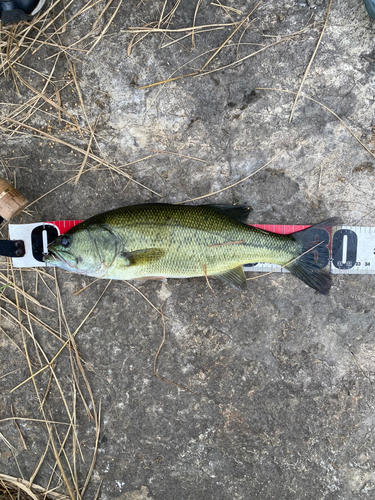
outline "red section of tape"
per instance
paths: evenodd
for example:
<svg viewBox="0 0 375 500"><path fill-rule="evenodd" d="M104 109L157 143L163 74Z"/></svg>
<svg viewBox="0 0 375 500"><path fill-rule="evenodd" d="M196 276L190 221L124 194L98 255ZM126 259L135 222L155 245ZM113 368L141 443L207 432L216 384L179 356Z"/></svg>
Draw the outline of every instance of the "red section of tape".
<svg viewBox="0 0 375 500"><path fill-rule="evenodd" d="M289 234L311 227L310 225L275 225L255 224L251 224L251 226L267 231L279 234ZM83 220L68 220L64 221L50 221L46 223L55 225L59 230L60 234L63 234L82 221Z"/></svg>
<svg viewBox="0 0 375 500"><path fill-rule="evenodd" d="M279 234L291 234L295 232L300 231L312 226L308 225L269 225L255 224L251 224L251 226L271 232Z"/></svg>
<svg viewBox="0 0 375 500"><path fill-rule="evenodd" d="M60 234L63 234L79 223L83 221L81 220L69 220L65 221L50 221L46 223L50 224L54 224L58 229Z"/></svg>

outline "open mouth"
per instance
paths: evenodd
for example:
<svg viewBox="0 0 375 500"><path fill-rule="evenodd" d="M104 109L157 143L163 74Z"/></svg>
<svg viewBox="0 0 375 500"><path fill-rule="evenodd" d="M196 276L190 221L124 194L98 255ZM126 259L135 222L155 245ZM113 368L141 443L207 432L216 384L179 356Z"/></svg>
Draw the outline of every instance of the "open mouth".
<svg viewBox="0 0 375 500"><path fill-rule="evenodd" d="M71 255L69 254L63 254L66 252L55 251L57 250L48 249L48 254L43 257L44 262L51 266L55 267L59 267L71 271L78 272L76 269L76 265Z"/></svg>

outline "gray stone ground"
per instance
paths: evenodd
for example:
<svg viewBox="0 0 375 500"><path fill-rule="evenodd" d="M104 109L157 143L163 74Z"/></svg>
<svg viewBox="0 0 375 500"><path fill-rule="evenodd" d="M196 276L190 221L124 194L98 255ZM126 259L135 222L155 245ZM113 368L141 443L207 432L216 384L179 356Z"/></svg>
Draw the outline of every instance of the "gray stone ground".
<svg viewBox="0 0 375 500"><path fill-rule="evenodd" d="M153 308L124 282L113 282L76 337L78 351L87 364L87 374L97 406L101 400L101 431L96 466L85 498L92 499L102 480L100 499L143 500L209 499L354 500L374 498L375 493L374 282L373 276L336 276L329 297L320 296L290 275L275 275L252 281L242 294L214 280L211 293L204 278L135 284L166 316L166 341L157 363L160 375L190 388L196 395L153 376L153 361L162 337L162 322ZM190 37L161 49L169 40L153 33L134 46L129 57L126 52L132 36L125 29L157 20L164 1L123 2L107 33L90 54L67 52L82 59L75 64L86 112L91 126L100 114L92 151L114 165L122 165L150 155L156 156L122 169L138 181L162 195L162 202L180 202L218 190L245 177L283 150L277 159L254 177L202 202L239 203L252 207L251 221L269 223L312 223L337 215L347 224L374 225L375 158L364 149L332 113L314 102L300 97L292 123L287 123L294 95L256 88L265 87L296 91L318 40L329 1L264 1L250 19L237 50L240 58L265 45L310 26L298 36L284 40L237 65L199 77L190 77L145 90L138 87L168 78L186 62L181 74L199 70L209 55L187 62L222 44L234 28L196 35L193 49ZM375 45L375 27L361 1L333 1L326 30L302 91L335 112L368 148L373 149ZM104 166L84 173L77 186L65 184L16 220L22 222L86 217L123 205L161 199ZM25 128L24 135L3 133L0 149L4 175L16 179L19 190L32 201L73 175L84 157L69 148L35 136ZM20 329L3 311L0 338L1 375L18 370L1 379L0 417L11 417L11 404L16 415L41 419L34 387L29 382L13 393L8 392L29 376ZM25 479L30 477L49 440L43 424L18 420L27 448L23 448L13 421L0 422L0 431L15 449L14 454ZM66 317L72 332L81 323L108 283L98 281L78 295L72 295L93 279L57 272ZM82 127L87 126L65 57L61 55L56 66L52 84L61 89L61 101ZM34 94L22 85L18 96L10 74L0 79L2 117ZM77 395L78 436L85 456L89 457L95 442L94 427ZM71 366L66 348L57 360L55 370L69 405L73 402ZM56 302L41 280L35 291L35 272L22 272L25 290L56 311ZM198 11L196 25L231 22L221 8L204 0ZM66 410L54 380L45 403L52 419L67 422ZM78 17L61 36L63 44L85 34L94 17L92 11ZM90 134L81 137L52 118L50 130L56 137L86 149ZM51 48L45 45L37 54L27 54L23 63L44 73L51 71ZM181 1L170 28L192 26L196 2ZM50 333L33 323L33 333L51 359L61 345ZM20 476L12 451L0 442L0 472ZM235 61L239 35L208 66L213 69ZM29 310L58 331L59 324L55 314L29 302ZM49 450L35 481L46 486L55 460ZM244 18L256 2L228 0L224 3L243 12L230 14L236 22ZM77 458L77 477L82 487L89 462ZM32 339L25 337L35 371L40 367ZM37 380L42 398L47 390L49 376L46 370ZM40 128L47 119L36 113L26 123ZM40 87L39 76L19 67L19 72ZM207 163L167 153L155 155L157 149L202 159ZM1 306L17 317L17 310L2 301ZM68 19L83 1L79 0L67 12ZM102 21L113 15L112 5ZM11 289L3 293L15 301ZM67 427L57 426L59 437ZM89 159L86 169L96 164ZM25 315L21 322L29 329Z"/></svg>

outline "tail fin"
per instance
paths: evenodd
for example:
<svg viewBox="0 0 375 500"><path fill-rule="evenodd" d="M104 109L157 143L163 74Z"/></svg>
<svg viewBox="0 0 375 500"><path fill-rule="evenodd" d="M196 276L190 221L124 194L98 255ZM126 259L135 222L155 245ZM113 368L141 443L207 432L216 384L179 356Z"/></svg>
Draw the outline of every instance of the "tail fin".
<svg viewBox="0 0 375 500"><path fill-rule="evenodd" d="M326 229L338 224L338 219L332 218L311 227L293 234L294 239L300 244L300 256L285 266L288 270L318 292L324 295L328 294L331 286L331 278L328 270L324 269L329 263L329 251L327 247L330 240L330 234Z"/></svg>

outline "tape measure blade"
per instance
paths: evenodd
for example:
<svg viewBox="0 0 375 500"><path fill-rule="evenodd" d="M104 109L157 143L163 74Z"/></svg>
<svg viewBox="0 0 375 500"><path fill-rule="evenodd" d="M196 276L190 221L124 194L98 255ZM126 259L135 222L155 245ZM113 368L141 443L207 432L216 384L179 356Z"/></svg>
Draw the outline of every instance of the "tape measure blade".
<svg viewBox="0 0 375 500"><path fill-rule="evenodd" d="M330 254L329 269L332 274L375 274L375 227L347 226L341 225L332 227L328 232L330 236L328 247ZM49 225L56 231L56 235L48 234L48 244L55 237L65 232L82 220L73 221L54 221L42 223L26 224L9 224L9 239L24 240L26 253L24 257L12 259L14 267L45 267L46 265L42 260L35 248L35 238L40 238L43 251L46 244L46 236L43 232L44 228ZM244 272L257 272L262 274L274 272L290 272L278 265L269 263L258 263L254 264L244 265ZM270 229L274 228L279 234L286 234L295 229L299 230L309 226L280 225L276 226L256 225L257 227Z"/></svg>

